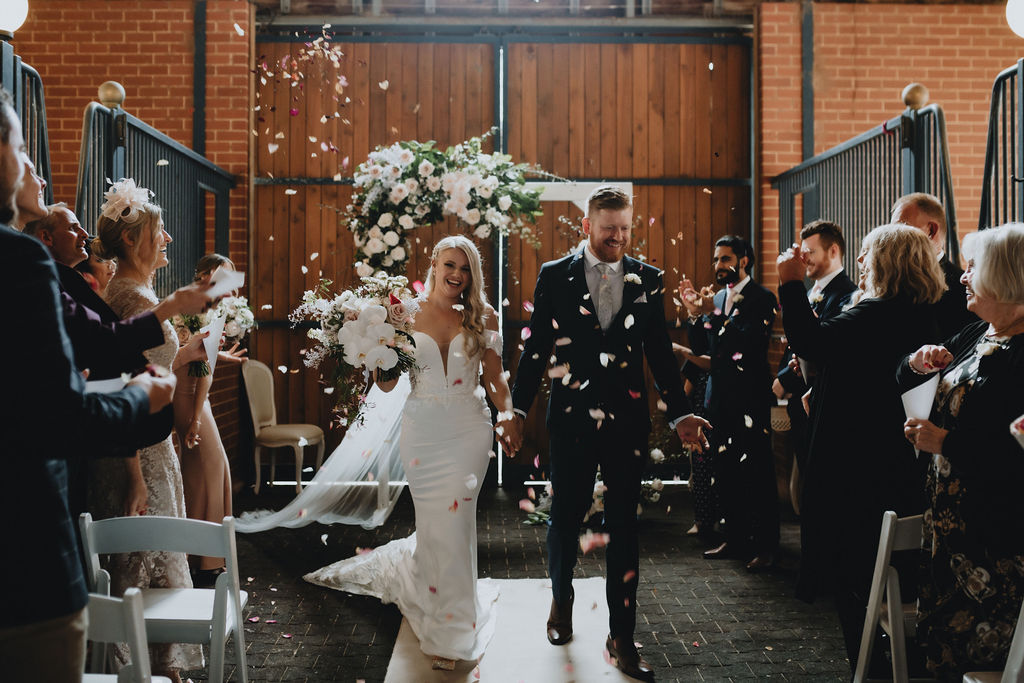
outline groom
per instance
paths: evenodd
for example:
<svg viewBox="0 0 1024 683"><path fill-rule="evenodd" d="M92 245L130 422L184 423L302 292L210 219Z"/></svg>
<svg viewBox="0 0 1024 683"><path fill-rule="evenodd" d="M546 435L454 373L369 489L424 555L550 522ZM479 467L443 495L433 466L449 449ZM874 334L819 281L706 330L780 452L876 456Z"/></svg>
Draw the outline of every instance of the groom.
<svg viewBox="0 0 1024 683"><path fill-rule="evenodd" d="M509 438L514 449L521 444L524 423L554 348L547 419L550 438L551 522L547 538L553 598L547 629L548 640L558 646L572 639L573 573L582 518L591 505L597 466L606 485L604 519L609 538L606 553L610 634L606 645L618 668L631 677L652 681L653 669L641 658L634 644L639 557L636 514L651 425L643 364L646 356L668 419L684 443L706 444L701 429L711 425L693 414L684 395L664 316L662 272L625 255L631 239L632 199L619 188L604 185L591 192L582 225L587 241L583 249L542 266L534 292L534 310L512 393L515 417Z"/></svg>

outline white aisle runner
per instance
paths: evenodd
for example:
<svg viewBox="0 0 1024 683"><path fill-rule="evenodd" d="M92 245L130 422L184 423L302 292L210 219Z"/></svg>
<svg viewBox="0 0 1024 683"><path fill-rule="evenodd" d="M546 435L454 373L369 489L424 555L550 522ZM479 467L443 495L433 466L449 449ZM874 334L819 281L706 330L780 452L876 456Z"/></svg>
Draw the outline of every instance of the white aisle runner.
<svg viewBox="0 0 1024 683"><path fill-rule="evenodd" d="M635 681L623 675L605 660L604 651L609 628L604 578L574 579L574 639L565 646L553 646L546 640L545 625L551 602L550 579L487 580L498 584L499 592L495 633L481 662L458 662L454 672L431 670L432 659L420 650L418 641L407 621L403 619L384 683L520 683L589 683L596 680L614 683Z"/></svg>

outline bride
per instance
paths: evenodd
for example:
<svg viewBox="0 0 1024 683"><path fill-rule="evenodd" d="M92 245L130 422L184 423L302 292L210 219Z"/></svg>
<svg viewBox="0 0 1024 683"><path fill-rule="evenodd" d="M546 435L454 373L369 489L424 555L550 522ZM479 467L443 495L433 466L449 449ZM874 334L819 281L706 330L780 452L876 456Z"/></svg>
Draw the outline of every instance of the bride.
<svg viewBox="0 0 1024 683"><path fill-rule="evenodd" d="M461 234L443 238L434 248L414 332L417 367L409 374L411 389L402 414L399 448L401 461L415 506L415 533L407 538L393 541L369 553L351 557L306 575L306 581L336 589L375 597L398 606L419 639L422 652L434 656L434 668L453 669L455 660L476 660L482 655L493 633L497 585L477 579L476 509L478 495L488 466L492 441L491 415L484 399L485 391L502 410L496 430L500 436L510 426L511 398L502 367L497 315L484 296L480 254L474 244ZM376 383L379 389L389 393L401 380Z"/></svg>

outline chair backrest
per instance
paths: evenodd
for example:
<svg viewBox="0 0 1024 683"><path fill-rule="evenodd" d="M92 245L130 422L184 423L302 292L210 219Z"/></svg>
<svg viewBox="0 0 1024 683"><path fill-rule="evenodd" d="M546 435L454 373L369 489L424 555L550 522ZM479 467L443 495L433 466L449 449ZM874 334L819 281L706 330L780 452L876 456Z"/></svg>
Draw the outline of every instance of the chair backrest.
<svg viewBox="0 0 1024 683"><path fill-rule="evenodd" d="M111 597L94 593L90 594L87 608L88 618L88 640L97 643L127 642L131 655L131 665L122 668L117 680L142 683L151 681L151 669L149 659L149 652L143 615L143 599L139 588L133 587L126 590L123 598Z"/></svg>
<svg viewBox="0 0 1024 683"><path fill-rule="evenodd" d="M227 573L233 573L236 556L234 517L225 517L221 524L204 521L173 517L149 516L119 517L94 521L89 513L82 513L80 520L81 536L87 560L87 573L91 589L96 591L100 574L99 555L144 551L184 552L188 554L225 558Z"/></svg>
<svg viewBox="0 0 1024 683"><path fill-rule="evenodd" d="M1024 605L1023 603L1016 624L1013 638L1001 680L1001 683L1019 683L1024 677Z"/></svg>
<svg viewBox="0 0 1024 683"><path fill-rule="evenodd" d="M241 366L244 383L254 426L254 434L258 436L260 429L265 426L277 424L276 411L274 396L274 381L272 369L260 361L250 359Z"/></svg>

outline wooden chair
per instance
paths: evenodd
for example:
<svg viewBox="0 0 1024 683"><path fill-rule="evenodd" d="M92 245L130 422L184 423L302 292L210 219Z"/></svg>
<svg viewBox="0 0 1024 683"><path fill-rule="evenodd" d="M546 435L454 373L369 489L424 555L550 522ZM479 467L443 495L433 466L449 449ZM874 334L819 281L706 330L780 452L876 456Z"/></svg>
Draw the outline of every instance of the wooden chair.
<svg viewBox="0 0 1024 683"><path fill-rule="evenodd" d="M894 683L905 683L909 682L906 652L906 637L916 634L917 616L917 602L904 603L901 596L898 573L890 564L891 556L894 551L921 549L922 540L922 515L898 519L894 511L885 511L883 515L880 537L855 674L854 683L865 683L875 641L876 627L880 626L890 636L893 677Z"/></svg>
<svg viewBox="0 0 1024 683"><path fill-rule="evenodd" d="M255 360L250 360L241 365L254 428L254 457L256 478L255 493L259 493L261 482L261 452L264 447L270 449L271 459L271 477L273 481L276 462L275 449L279 447L291 447L295 455L295 470L296 492L302 492L302 479L303 455L305 446L317 445L316 468L321 466L326 446L323 429L313 424L278 424L274 396L274 380L272 371L267 365Z"/></svg>
<svg viewBox="0 0 1024 683"><path fill-rule="evenodd" d="M143 600L139 588L128 588L123 599L92 593L87 607L88 621L88 640L93 642L96 649L100 643L124 642L129 646L132 662L121 669L118 674L88 673L83 675L83 683L170 683L170 679L161 676L153 677L151 673L148 646L143 617Z"/></svg>
<svg viewBox="0 0 1024 683"><path fill-rule="evenodd" d="M148 516L124 517L93 521L89 512L80 517L81 535L87 562L87 577L92 591L109 594L110 576L99 566L99 555L147 551L177 552L212 557L225 557L226 571L218 576L213 589L180 588L145 588L141 590L146 636L151 643L198 643L210 646L209 680L219 683L223 680L226 641L234 633L237 674L239 681L248 682L242 612L249 595L240 589L233 517L224 517L222 524L174 517Z"/></svg>
<svg viewBox="0 0 1024 683"><path fill-rule="evenodd" d="M1014 635L1008 655L1006 667L1002 672L995 671L989 672L969 672L963 676L963 683L1024 683L1024 605L1022 605L1015 628Z"/></svg>

